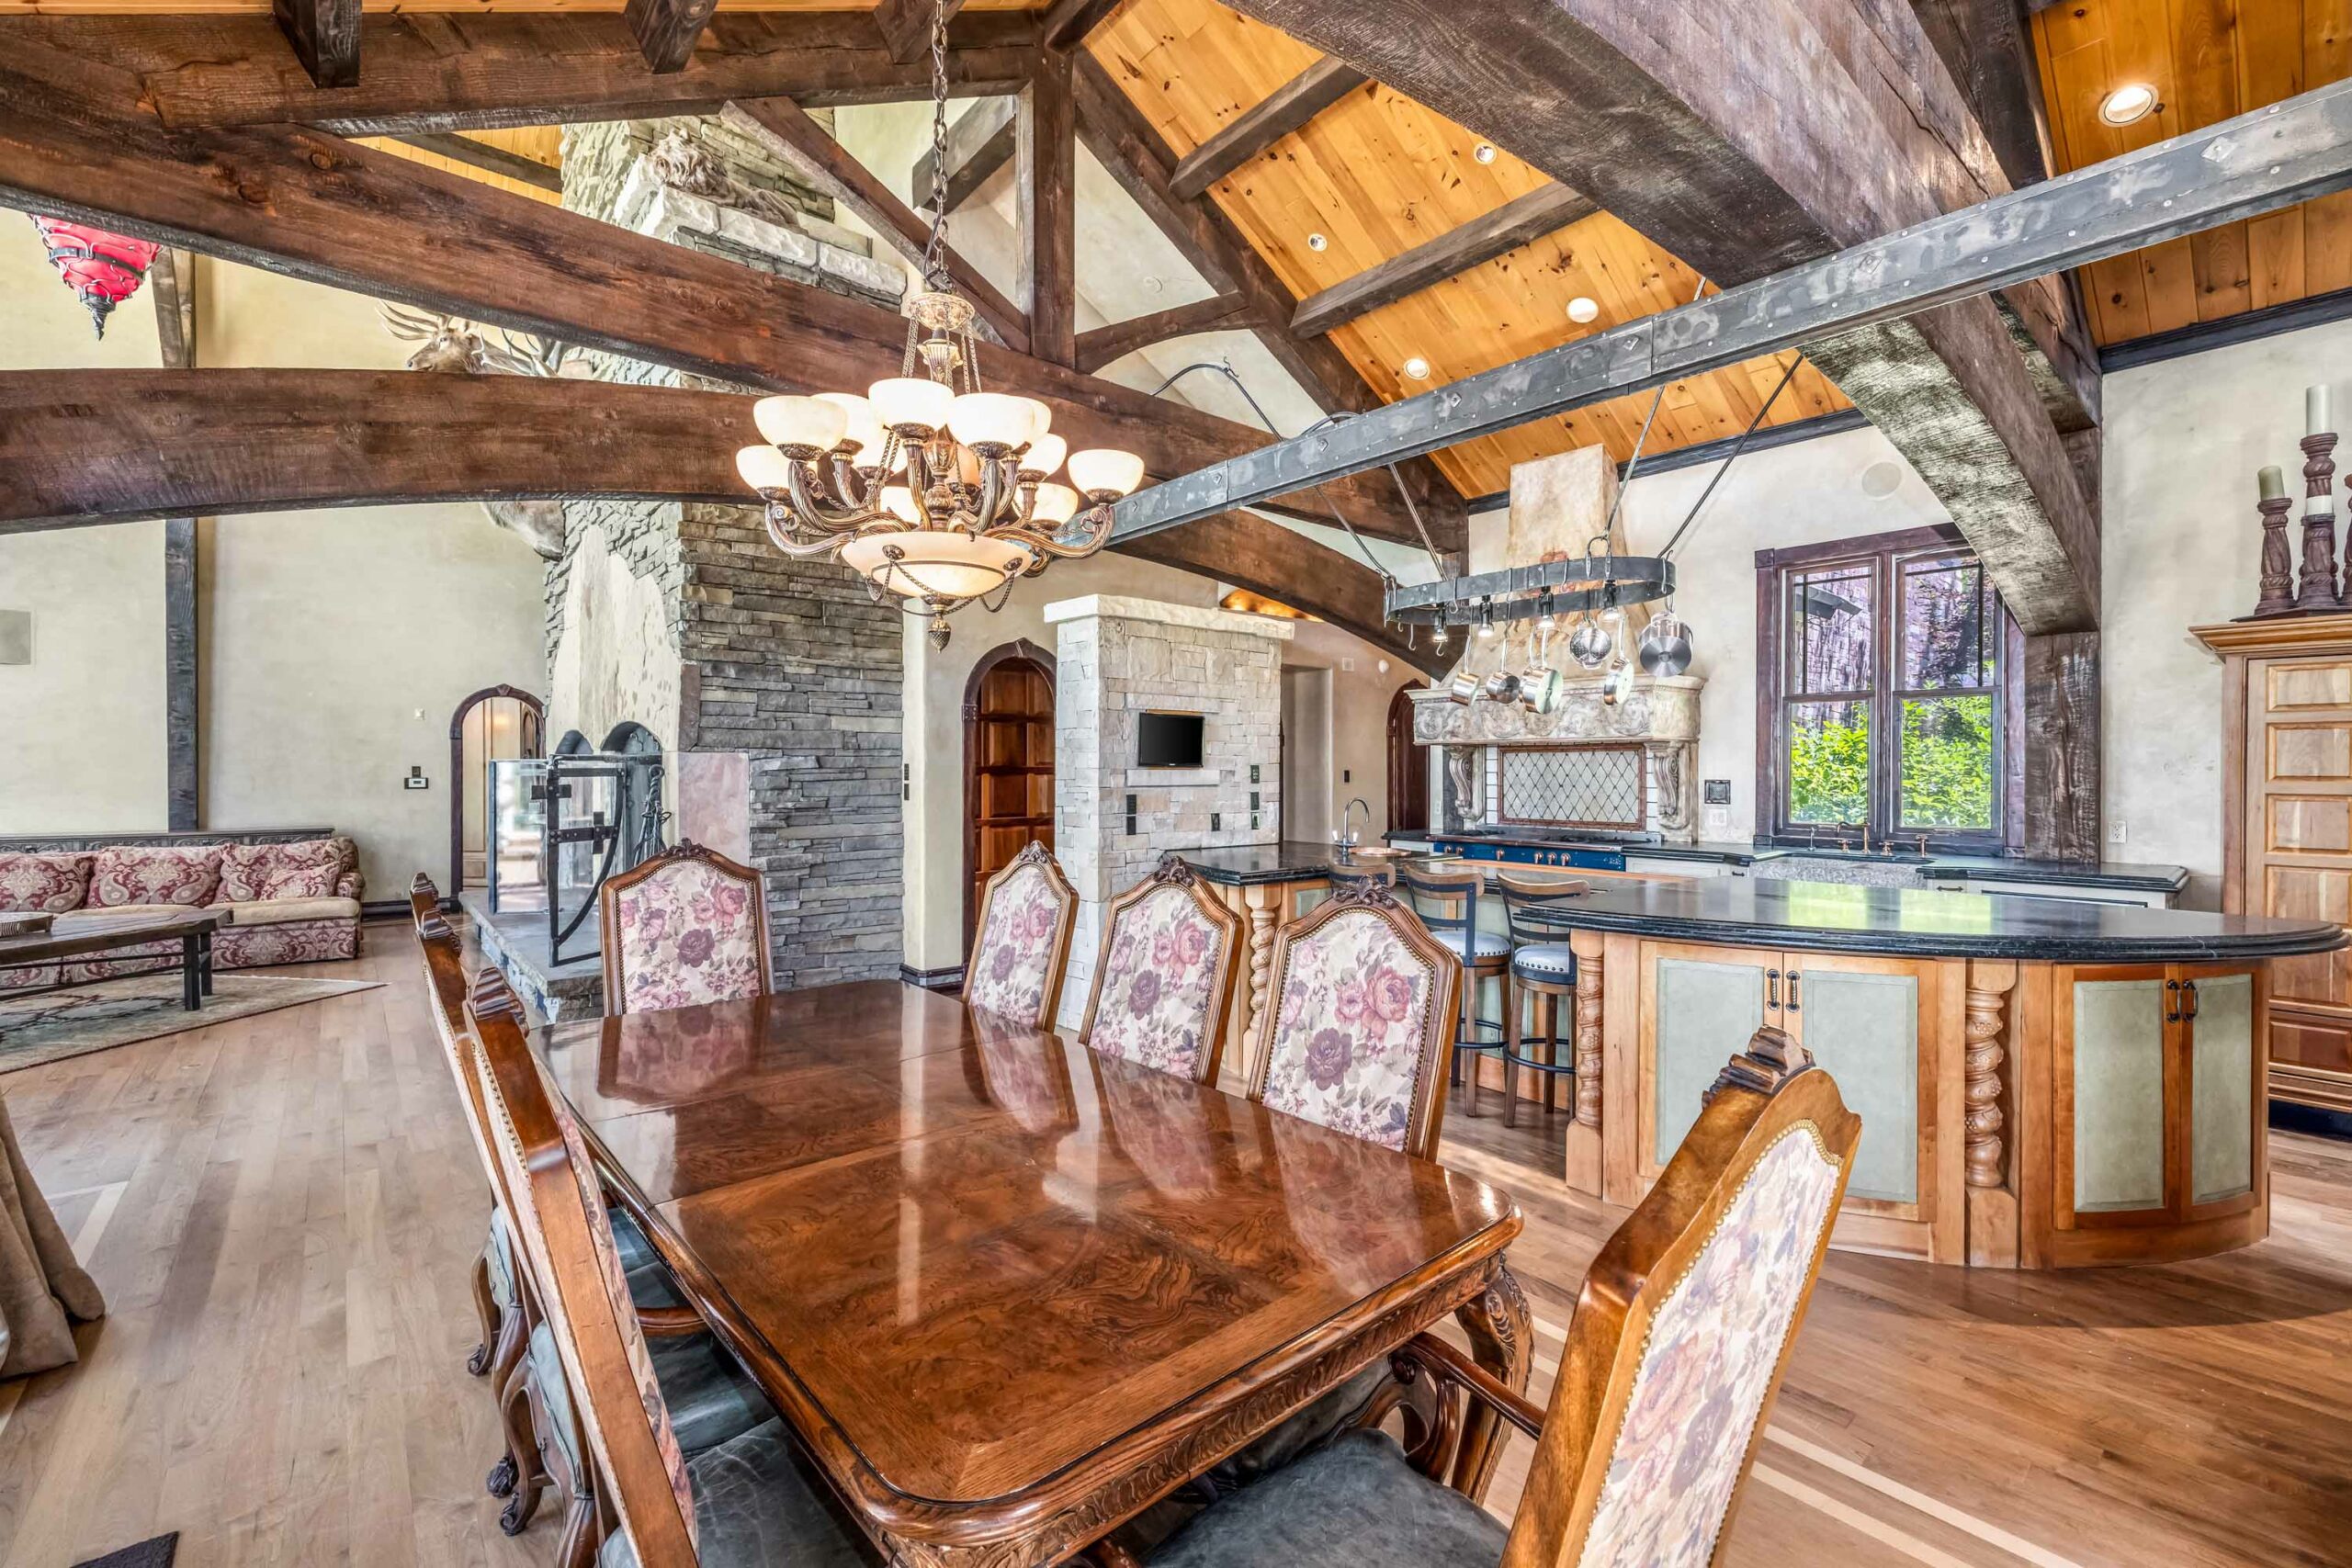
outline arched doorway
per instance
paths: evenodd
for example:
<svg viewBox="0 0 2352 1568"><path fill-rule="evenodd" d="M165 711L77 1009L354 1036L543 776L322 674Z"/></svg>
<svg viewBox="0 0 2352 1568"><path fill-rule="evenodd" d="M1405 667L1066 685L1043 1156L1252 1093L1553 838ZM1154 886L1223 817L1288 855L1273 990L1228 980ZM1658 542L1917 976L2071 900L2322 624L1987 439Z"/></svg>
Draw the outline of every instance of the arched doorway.
<svg viewBox="0 0 2352 1568"><path fill-rule="evenodd" d="M1425 831L1429 827L1429 764L1427 749L1413 743L1413 692L1426 689L1425 683L1417 682L1400 689L1393 695L1388 713L1388 782L1389 826L1392 830Z"/></svg>
<svg viewBox="0 0 2352 1568"><path fill-rule="evenodd" d="M475 692L459 704L451 719L450 860L446 896L453 900L465 887L485 884L491 822L486 786L490 761L540 756L544 748L543 705L537 696L512 686L499 685Z"/></svg>
<svg viewBox="0 0 2352 1568"><path fill-rule="evenodd" d="M979 891L991 877L1034 840L1053 846L1055 709L1055 656L1023 638L994 649L977 663L967 682L964 708L965 726L964 942L967 951L974 933Z"/></svg>

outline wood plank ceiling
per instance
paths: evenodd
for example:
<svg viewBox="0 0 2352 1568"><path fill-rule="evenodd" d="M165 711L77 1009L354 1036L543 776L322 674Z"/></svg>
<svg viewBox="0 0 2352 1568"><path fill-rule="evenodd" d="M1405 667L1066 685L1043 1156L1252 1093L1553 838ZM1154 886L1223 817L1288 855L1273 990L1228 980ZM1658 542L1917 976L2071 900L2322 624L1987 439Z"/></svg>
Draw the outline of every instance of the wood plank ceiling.
<svg viewBox="0 0 2352 1568"><path fill-rule="evenodd" d="M2034 16L2033 28L2057 170L2064 173L2343 79L2352 69L2352 0L2064 0ZM2095 335L2105 345L2352 287L2352 193L2344 193L2094 265L2081 272ZM2100 118L2099 107L2114 90L2133 84L2154 88L2160 107L2134 123L2117 128Z"/></svg>
<svg viewBox="0 0 2352 1568"><path fill-rule="evenodd" d="M1478 163L1478 139L1453 122L1384 86L1364 85L1210 187L1210 193L1294 292L1304 298L1476 220L1548 182L1505 151ZM1602 212L1336 328L1331 339L1383 397L1402 397L1690 300L1699 280L1690 268L1615 218ZM1318 61L1313 49L1210 0L1136 0L1092 35L1090 48L1179 155L1190 152ZM1441 468L1469 496L1507 489L1511 464L1600 442L1621 462L1630 455L1650 401L1647 394L1588 408L1436 454ZM1739 433L1780 378L1783 364L1770 359L1670 386L1645 449L1654 454ZM1774 406L1767 423L1781 424L1849 406L1828 379L1806 366ZM1600 311L1591 323L1572 323L1566 307L1578 295L1593 299ZM1403 367L1417 356L1430 367L1427 380L1407 380Z"/></svg>

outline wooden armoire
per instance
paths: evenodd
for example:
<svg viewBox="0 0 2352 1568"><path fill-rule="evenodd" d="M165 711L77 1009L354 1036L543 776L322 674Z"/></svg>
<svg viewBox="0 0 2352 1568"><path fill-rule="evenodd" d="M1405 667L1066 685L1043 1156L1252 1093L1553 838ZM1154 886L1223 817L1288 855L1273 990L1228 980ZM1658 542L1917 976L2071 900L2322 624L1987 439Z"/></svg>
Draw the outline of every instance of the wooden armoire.
<svg viewBox="0 0 2352 1568"><path fill-rule="evenodd" d="M2245 621L2197 628L2195 634L2225 661L2222 716L2224 910L2352 923L2352 612ZM2273 962L2268 1033L2269 1090L2272 1099L2352 1112L2352 949Z"/></svg>

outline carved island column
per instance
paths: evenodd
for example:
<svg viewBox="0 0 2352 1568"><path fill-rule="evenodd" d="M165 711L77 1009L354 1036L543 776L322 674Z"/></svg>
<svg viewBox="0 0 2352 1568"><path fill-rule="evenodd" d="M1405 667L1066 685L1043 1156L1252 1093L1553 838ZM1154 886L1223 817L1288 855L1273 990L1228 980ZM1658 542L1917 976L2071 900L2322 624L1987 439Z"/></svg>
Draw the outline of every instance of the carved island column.
<svg viewBox="0 0 2352 1568"><path fill-rule="evenodd" d="M1272 950L1278 923L1278 912L1288 908L1292 892L1292 884L1252 884L1244 888L1244 900L1249 917L1249 971L1247 1001L1238 1039L1244 1047L1243 1067L1246 1078L1255 1071L1254 1051L1260 1028L1260 1016L1270 984Z"/></svg>
<svg viewBox="0 0 2352 1568"><path fill-rule="evenodd" d="M1569 945L1577 960L1574 1037L1574 1120L1566 1132L1566 1181L1573 1190L1597 1196L1602 1192L1603 1060L1602 998L1604 936L1601 932L1578 930L1570 932Z"/></svg>
<svg viewBox="0 0 2352 1568"><path fill-rule="evenodd" d="M2012 1007L2018 974L2015 962L1972 961L1967 965L1964 1004L1964 1149L1968 1262L1973 1266L2016 1267L2018 1259L2018 1200L2007 1144L2003 1135L2007 1119L2003 1107L2013 1069L2007 1046L2015 1027Z"/></svg>

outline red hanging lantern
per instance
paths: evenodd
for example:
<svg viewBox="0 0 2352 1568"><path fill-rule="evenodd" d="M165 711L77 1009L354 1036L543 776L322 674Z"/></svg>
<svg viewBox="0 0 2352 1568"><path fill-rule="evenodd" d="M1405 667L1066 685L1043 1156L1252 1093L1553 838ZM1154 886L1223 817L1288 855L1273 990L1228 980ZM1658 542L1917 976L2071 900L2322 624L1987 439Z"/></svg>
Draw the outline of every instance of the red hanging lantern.
<svg viewBox="0 0 2352 1568"><path fill-rule="evenodd" d="M107 317L112 309L137 291L160 246L153 243L127 237L66 220L33 215L31 220L40 234L52 265L90 312L98 336L102 338Z"/></svg>

